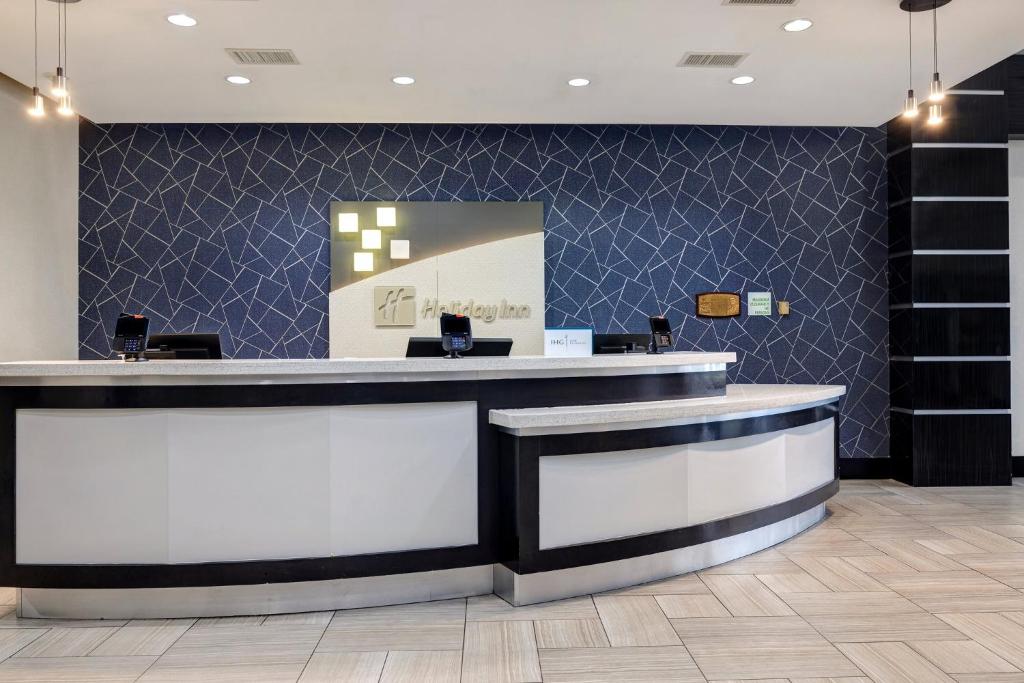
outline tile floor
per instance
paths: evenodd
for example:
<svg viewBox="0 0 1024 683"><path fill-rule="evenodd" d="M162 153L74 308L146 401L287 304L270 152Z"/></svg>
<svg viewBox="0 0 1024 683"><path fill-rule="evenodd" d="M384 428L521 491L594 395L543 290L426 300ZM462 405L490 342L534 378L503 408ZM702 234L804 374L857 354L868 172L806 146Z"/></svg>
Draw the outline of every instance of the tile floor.
<svg viewBox="0 0 1024 683"><path fill-rule="evenodd" d="M143 680L414 682L641 681L831 681L1024 683L1024 478L1011 487L915 489L890 481L847 481L828 506L831 514L822 524L774 548L709 570L610 593L515 609L493 596L372 609L258 617L118 622L19 620L13 614L14 590L0 590L0 681L82 680L124 681Z"/></svg>

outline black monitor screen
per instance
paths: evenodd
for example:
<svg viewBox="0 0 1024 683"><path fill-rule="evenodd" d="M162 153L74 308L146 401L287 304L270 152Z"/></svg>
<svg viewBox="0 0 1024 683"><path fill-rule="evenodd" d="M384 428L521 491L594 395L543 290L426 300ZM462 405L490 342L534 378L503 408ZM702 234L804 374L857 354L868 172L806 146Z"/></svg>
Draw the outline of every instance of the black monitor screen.
<svg viewBox="0 0 1024 683"><path fill-rule="evenodd" d="M671 329L668 319L662 316L655 316L650 318L652 332L656 334L667 334L671 333Z"/></svg>
<svg viewBox="0 0 1024 683"><path fill-rule="evenodd" d="M458 335L471 333L471 325L469 317L465 316L450 314L443 314L440 321L441 331L442 334L451 334Z"/></svg>
<svg viewBox="0 0 1024 683"><path fill-rule="evenodd" d="M148 330L149 320L142 316L138 316L125 314L118 317L115 330L115 337L146 337Z"/></svg>

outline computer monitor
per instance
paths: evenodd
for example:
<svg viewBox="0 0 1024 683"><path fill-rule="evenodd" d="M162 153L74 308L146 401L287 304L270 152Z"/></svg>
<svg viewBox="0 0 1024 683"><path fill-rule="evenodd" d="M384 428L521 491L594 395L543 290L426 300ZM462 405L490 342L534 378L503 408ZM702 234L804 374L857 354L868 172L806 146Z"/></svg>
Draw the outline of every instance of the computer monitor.
<svg viewBox="0 0 1024 683"><path fill-rule="evenodd" d="M513 343L512 338L473 338L473 349L461 353L462 356L470 357L495 356L509 356ZM443 349L441 337L409 337L406 354L406 358L435 358L447 356L447 352Z"/></svg>
<svg viewBox="0 0 1024 683"><path fill-rule="evenodd" d="M219 333L188 333L186 334L154 334L149 337L147 349L147 355L153 359L167 359L184 360L208 359L217 360L222 359L222 354Z"/></svg>
<svg viewBox="0 0 1024 683"><path fill-rule="evenodd" d="M593 351L594 355L607 354L638 353L647 353L650 340L650 336L646 334L615 333L595 334L593 340Z"/></svg>

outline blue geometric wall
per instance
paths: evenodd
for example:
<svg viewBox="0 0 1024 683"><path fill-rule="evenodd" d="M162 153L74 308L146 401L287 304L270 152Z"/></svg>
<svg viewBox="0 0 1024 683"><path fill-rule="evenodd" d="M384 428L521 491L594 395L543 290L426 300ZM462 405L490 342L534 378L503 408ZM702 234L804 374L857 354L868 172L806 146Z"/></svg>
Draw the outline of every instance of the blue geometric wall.
<svg viewBox="0 0 1024 683"><path fill-rule="evenodd" d="M733 382L842 383L848 387L841 430L843 456L888 456L887 249L883 131L878 129L690 126L418 125L97 125L82 123L80 175L80 340L82 358L108 357L112 321L121 310L146 311L155 330L221 332L225 353L233 357L326 357L329 274L329 203L333 200L544 201L547 325L586 325L604 331L645 331L650 312L665 312L677 326L679 350L737 351L739 361L729 375ZM768 291L792 304L793 315L710 320L693 317L695 293L710 291Z"/></svg>

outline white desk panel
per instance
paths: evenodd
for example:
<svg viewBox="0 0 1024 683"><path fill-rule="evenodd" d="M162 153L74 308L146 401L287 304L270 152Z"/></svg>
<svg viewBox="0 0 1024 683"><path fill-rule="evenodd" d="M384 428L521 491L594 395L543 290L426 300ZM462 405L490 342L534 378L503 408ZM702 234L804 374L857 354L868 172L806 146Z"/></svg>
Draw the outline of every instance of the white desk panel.
<svg viewBox="0 0 1024 683"><path fill-rule="evenodd" d="M21 410L17 412L16 487L16 558L19 563L60 564L99 563L164 563L168 562L166 414L155 411L133 410Z"/></svg>
<svg viewBox="0 0 1024 683"><path fill-rule="evenodd" d="M320 407L289 408L189 409L169 410L168 451L169 491L169 556L172 563L323 557L330 554L329 408Z"/></svg>
<svg viewBox="0 0 1024 683"><path fill-rule="evenodd" d="M687 445L688 467L686 483L689 494L689 524L698 524L751 511L784 501L786 489L785 430L770 433ZM819 454L822 459L833 460L831 445L828 450Z"/></svg>
<svg viewBox="0 0 1024 683"><path fill-rule="evenodd" d="M330 419L331 551L335 556L476 544L478 537L477 508L477 407L475 402L447 402L435 403L351 406L331 408Z"/></svg>
<svg viewBox="0 0 1024 683"><path fill-rule="evenodd" d="M835 451L835 420L824 420L819 422L805 425L787 430L785 451L786 459L786 499L794 498L821 486L835 478L835 462L830 458L822 458L820 454Z"/></svg>
<svg viewBox="0 0 1024 683"><path fill-rule="evenodd" d="M669 446L657 448L588 454L549 456L539 458L539 548L543 549L629 536L687 526L686 446Z"/></svg>

